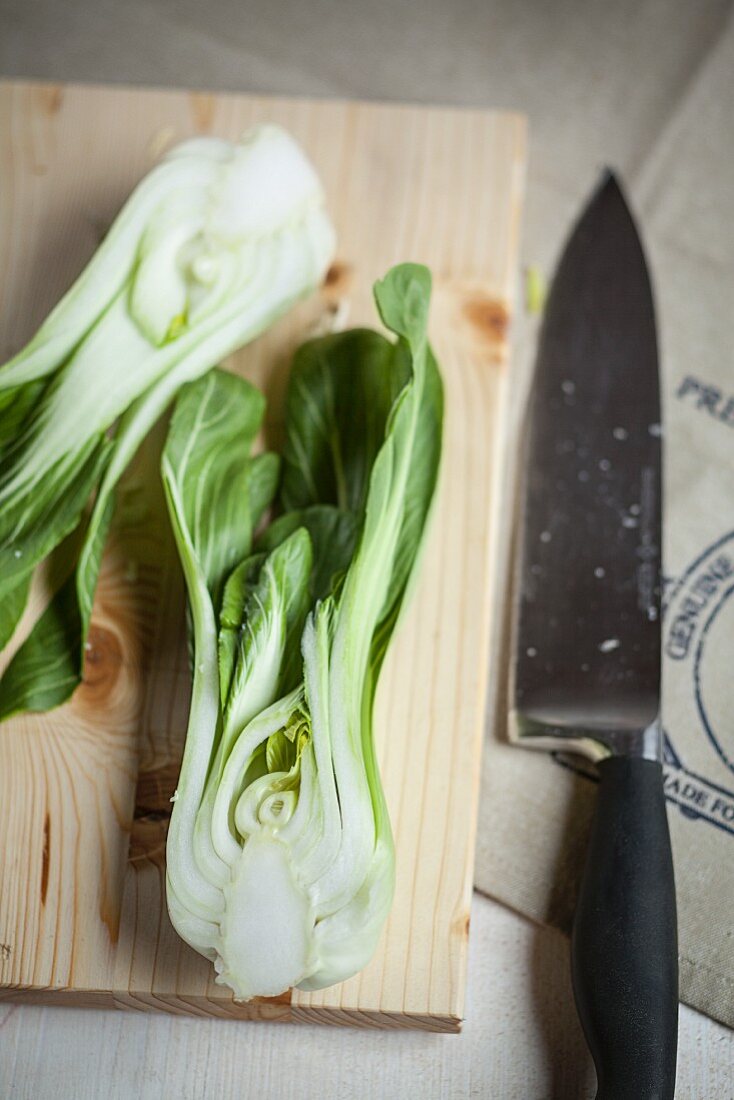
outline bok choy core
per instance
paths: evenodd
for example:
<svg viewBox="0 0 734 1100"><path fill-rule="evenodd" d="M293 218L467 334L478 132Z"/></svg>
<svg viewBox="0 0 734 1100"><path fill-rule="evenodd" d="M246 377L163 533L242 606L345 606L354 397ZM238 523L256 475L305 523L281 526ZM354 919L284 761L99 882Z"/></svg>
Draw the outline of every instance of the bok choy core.
<svg viewBox="0 0 734 1100"><path fill-rule="evenodd" d="M66 700L78 682L101 555L112 512L114 488L142 440L182 385L202 375L232 351L254 338L295 301L319 283L333 255L334 237L315 172L291 137L272 125L254 129L238 144L214 138L193 139L172 150L135 190L82 275L22 351L0 369L0 649L10 640L26 603L31 577L37 564L76 528L81 541L76 567L9 666L0 686L0 718L23 709L43 710Z"/></svg>
<svg viewBox="0 0 734 1100"><path fill-rule="evenodd" d="M346 979L364 966L373 954L393 896L395 862L390 824L377 766L372 721L379 672L418 553L439 470L443 403L440 376L426 338L431 276L423 266L401 265L374 287L380 316L397 340L364 329L335 334L306 343L295 356L286 403L286 434L277 518L253 544L252 534L268 498L270 456L247 457L262 410L262 398L244 381L217 371L185 388L178 401L161 465L167 499L188 589L193 633L193 691L185 750L167 843L168 911L181 937L214 962L219 977L240 999L280 993L292 986L313 990Z"/></svg>

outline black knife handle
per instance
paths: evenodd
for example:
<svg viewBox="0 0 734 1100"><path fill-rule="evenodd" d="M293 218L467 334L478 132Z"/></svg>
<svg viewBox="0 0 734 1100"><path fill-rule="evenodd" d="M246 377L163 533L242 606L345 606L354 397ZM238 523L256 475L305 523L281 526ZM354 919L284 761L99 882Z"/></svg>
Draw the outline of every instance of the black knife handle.
<svg viewBox="0 0 734 1100"><path fill-rule="evenodd" d="M572 941L572 978L577 1009L596 1068L598 1083L597 1100L670 1100L674 1095L677 1045L678 997L677 929L673 866L660 763L651 760L627 757L609 757L599 765L600 782L596 812L574 922Z"/></svg>

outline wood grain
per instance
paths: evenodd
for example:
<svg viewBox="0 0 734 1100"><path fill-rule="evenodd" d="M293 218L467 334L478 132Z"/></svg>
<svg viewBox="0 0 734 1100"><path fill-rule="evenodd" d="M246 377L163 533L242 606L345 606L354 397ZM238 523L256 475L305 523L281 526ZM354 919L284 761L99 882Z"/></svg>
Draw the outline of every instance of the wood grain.
<svg viewBox="0 0 734 1100"><path fill-rule="evenodd" d="M393 910L375 959L358 977L328 990L239 1004L214 981L211 967L177 938L167 919L164 884L165 836L186 721L189 685L183 621L183 592L155 473L161 431L148 440L125 481L97 595L84 683L70 704L47 715L17 718L0 729L0 997L57 1003L158 1009L189 1014L456 1031L463 1008L481 738L492 607L489 600L497 469L496 425L505 373L524 169L524 126L520 117L485 112L111 89L4 84L0 90L0 350L4 358L20 347L87 260L129 191L167 147L197 132L235 137L258 119L280 122L302 142L321 175L339 235L339 258L319 293L228 364L263 387L270 402L266 436L277 442L280 406L291 350L337 308L352 323L375 323L370 286L394 262L409 259L428 263L436 282L430 329L448 391L445 448L438 502L414 598L396 635L379 690L376 723L380 761L396 838L398 883ZM46 596L50 580L43 576L34 589L31 614Z"/></svg>

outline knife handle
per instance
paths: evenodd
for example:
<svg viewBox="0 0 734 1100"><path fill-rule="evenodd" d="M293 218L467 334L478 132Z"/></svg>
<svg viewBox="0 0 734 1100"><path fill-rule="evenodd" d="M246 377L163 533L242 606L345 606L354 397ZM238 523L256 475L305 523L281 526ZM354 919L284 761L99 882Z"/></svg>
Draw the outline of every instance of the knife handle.
<svg viewBox="0 0 734 1100"><path fill-rule="evenodd" d="M660 763L647 759L613 756L600 763L598 802L574 922L572 941L572 978L577 1009L596 1068L598 1083L597 1100L670 1100L674 1096L677 1043L678 998L677 924L673 866Z"/></svg>

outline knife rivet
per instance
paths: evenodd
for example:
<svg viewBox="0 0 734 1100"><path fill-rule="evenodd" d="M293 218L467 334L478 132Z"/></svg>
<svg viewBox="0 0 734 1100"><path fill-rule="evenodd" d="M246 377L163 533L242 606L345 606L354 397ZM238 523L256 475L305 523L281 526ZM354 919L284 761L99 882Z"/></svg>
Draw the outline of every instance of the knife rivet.
<svg viewBox="0 0 734 1100"><path fill-rule="evenodd" d="M539 536L541 542L546 543L551 542L551 532L545 529Z"/></svg>
<svg viewBox="0 0 734 1100"><path fill-rule="evenodd" d="M622 427L615 427L612 434L614 438L619 441L623 441L627 440L628 436L627 430Z"/></svg>

